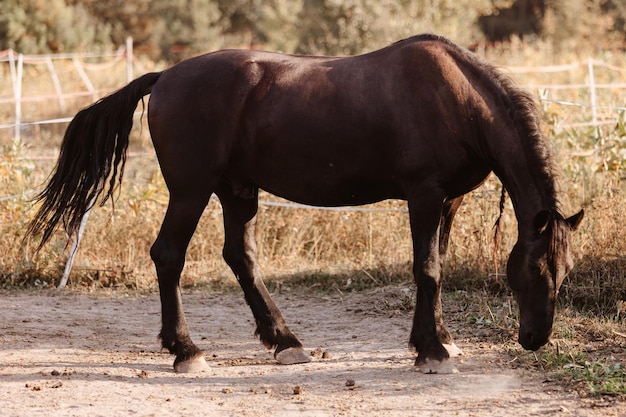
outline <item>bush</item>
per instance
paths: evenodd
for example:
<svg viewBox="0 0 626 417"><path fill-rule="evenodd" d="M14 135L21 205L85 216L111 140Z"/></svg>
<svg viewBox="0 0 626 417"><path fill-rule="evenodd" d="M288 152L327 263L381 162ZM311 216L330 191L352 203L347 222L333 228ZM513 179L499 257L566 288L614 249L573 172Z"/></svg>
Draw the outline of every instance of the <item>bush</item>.
<svg viewBox="0 0 626 417"><path fill-rule="evenodd" d="M104 48L122 44L127 36L133 36L136 51L152 59L174 61L196 54L226 47L260 48L290 53L353 54L378 48L394 41L424 32L435 32L467 46L490 40L506 40L515 35L550 42L572 51L580 41L590 46L623 49L626 38L626 4L617 0L461 0L304 0L133 0L5 0L0 5L0 49L12 48L24 53L42 53Z"/></svg>
<svg viewBox="0 0 626 417"><path fill-rule="evenodd" d="M0 49L6 49L11 48L22 53L51 53L107 48L111 47L111 27L89 14L82 5L69 6L62 0L5 0L0 3Z"/></svg>

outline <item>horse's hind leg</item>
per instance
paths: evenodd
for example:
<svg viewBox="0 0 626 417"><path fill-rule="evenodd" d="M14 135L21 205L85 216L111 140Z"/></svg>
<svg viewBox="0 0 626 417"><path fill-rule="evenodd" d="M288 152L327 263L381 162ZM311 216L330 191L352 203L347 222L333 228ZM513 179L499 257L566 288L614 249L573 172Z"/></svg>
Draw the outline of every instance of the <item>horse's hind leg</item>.
<svg viewBox="0 0 626 417"><path fill-rule="evenodd" d="M178 372L195 372L202 371L208 368L201 350L191 341L183 310L179 283L188 244L195 230L198 221L209 199L210 195L203 197L180 198L175 195L171 196L167 211L159 234L150 252L156 268L160 292L162 311L162 329L160 335L163 347L176 356L173 369Z"/></svg>
<svg viewBox="0 0 626 417"><path fill-rule="evenodd" d="M451 200L447 200L444 204L439 229L439 249L440 267L442 276L437 285L437 292L435 300L435 317L438 337L440 341L449 353L451 357L459 356L463 353L455 344L452 337L444 324L441 299L441 290L443 278L444 262L448 247L450 231L454 217L463 200L463 195Z"/></svg>
<svg viewBox="0 0 626 417"><path fill-rule="evenodd" d="M255 188L253 195L244 197L234 194L230 185L223 183L218 189L217 195L220 199L223 209L225 236L223 255L225 260L232 270L244 292L245 298L251 309L257 325L256 333L264 345L269 348L275 348L274 356L280 364L291 364L309 362L311 357L305 353L300 342L287 326L278 308L273 301L262 280L258 270L256 249L255 230L258 201Z"/></svg>

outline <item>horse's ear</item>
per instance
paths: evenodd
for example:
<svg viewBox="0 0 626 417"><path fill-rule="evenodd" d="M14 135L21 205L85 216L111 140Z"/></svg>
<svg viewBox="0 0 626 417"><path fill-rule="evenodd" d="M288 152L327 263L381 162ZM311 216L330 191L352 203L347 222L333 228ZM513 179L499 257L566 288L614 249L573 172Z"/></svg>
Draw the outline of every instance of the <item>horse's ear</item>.
<svg viewBox="0 0 626 417"><path fill-rule="evenodd" d="M584 211L582 208L579 212L570 217L566 219L566 221L572 230L576 230L580 224L584 216Z"/></svg>
<svg viewBox="0 0 626 417"><path fill-rule="evenodd" d="M550 220L551 215L550 211L546 210L542 210L536 215L534 223L535 229L538 233L539 234L541 234L548 228Z"/></svg>

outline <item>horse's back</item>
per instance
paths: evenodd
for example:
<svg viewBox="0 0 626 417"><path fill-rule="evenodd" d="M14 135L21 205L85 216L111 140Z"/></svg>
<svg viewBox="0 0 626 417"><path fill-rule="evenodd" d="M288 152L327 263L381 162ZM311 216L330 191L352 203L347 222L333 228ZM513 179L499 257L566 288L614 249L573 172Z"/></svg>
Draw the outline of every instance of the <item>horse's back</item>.
<svg viewBox="0 0 626 417"><path fill-rule="evenodd" d="M301 56L255 51L225 50L186 60L167 70L153 88L149 111L151 132L161 161L176 160L178 165L189 159L198 161L196 171L199 175L202 170L244 182L250 182L290 199L311 204L328 205L360 204L387 198L404 198L407 184L417 181L445 182L471 164L462 142L473 127L466 94L468 82L452 55L455 46L437 37L423 36L405 40L374 52L352 57L327 57ZM444 167L440 165L443 158L449 160ZM472 178L470 186L479 181Z"/></svg>

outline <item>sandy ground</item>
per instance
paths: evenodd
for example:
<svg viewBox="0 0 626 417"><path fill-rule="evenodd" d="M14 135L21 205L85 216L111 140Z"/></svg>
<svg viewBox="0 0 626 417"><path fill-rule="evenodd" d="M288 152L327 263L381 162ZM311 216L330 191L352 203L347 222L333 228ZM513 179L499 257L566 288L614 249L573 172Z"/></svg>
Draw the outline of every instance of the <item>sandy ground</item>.
<svg viewBox="0 0 626 417"><path fill-rule="evenodd" d="M544 376L529 370L511 369L508 357L488 343L473 343L463 335L472 331L461 323L449 323L458 332L457 343L465 355L456 361L460 373L449 375L423 375L413 366L414 356L407 347L411 316L408 312L379 313L371 308L378 294L357 294L339 298L320 298L277 294L276 299L291 327L314 355L311 364L280 366L253 336L254 327L249 309L238 295L185 294L184 300L193 339L206 353L211 371L196 375L183 375L172 372L172 357L161 350L156 337L160 326L160 307L157 295L93 295L52 290L42 294L0 295L2 317L0 324L0 416L275 416L547 416L626 416L626 405L619 402L600 408L557 385L544 383Z"/></svg>

